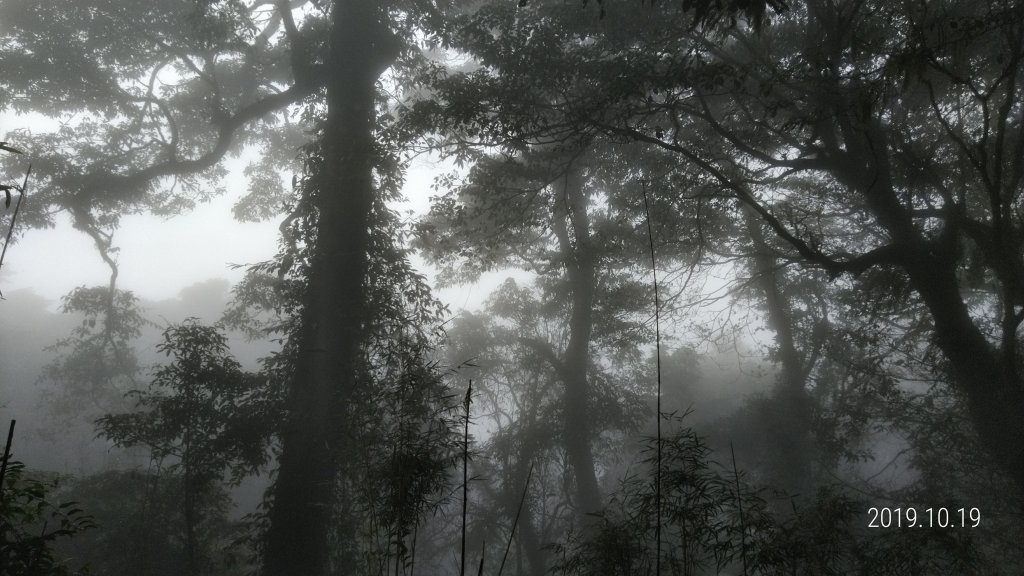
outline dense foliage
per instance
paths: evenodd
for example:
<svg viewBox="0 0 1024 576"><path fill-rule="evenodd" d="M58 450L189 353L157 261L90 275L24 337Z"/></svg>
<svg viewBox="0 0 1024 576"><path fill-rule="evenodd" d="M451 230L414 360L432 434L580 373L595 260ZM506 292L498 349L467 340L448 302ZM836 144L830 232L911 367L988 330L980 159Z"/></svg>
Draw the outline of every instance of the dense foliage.
<svg viewBox="0 0 1024 576"><path fill-rule="evenodd" d="M96 527L93 517L83 511L76 501L54 502L54 493L59 484L59 478L40 479L27 475L23 463L11 459L4 462L5 473L0 491L0 568L3 574L11 576L35 576L71 574L76 567L68 564L54 549L54 545L62 540L75 537Z"/></svg>

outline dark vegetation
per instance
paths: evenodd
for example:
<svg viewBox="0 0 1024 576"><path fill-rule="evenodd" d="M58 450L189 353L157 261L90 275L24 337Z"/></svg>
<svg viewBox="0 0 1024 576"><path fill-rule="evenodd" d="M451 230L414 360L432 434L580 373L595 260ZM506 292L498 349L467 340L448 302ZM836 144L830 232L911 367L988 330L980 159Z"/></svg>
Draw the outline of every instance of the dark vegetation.
<svg viewBox="0 0 1024 576"><path fill-rule="evenodd" d="M0 305L0 408L21 422L0 481L0 574L149 574L302 576L411 574L626 575L1021 574L1024 570L1024 349L1024 4L999 0L735 2L328 0L85 0L65 3L7 0L0 4L0 111L54 121L55 131L14 131L1 144L7 244L65 217L89 238L111 273L107 285L77 288L63 299L59 317L29 293L14 291ZM143 302L120 284L115 233L127 214L178 214L225 190L231 157L247 160L248 190L234 207L238 220L280 220L279 253L249 267L227 303L211 284L189 289L213 316ZM419 156L445 161L428 211L410 223L395 212L410 164ZM450 313L432 289L503 277L478 310ZM433 267L435 286L412 264L415 255Z"/></svg>

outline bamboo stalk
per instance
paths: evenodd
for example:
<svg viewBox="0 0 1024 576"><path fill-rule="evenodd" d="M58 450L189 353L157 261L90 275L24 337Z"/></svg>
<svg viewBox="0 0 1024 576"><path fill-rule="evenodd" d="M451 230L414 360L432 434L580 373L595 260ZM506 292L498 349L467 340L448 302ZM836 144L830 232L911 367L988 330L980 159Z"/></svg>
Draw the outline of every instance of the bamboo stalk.
<svg viewBox="0 0 1024 576"><path fill-rule="evenodd" d="M743 575L747 576L748 572L747 560L746 533L745 521L743 511L738 470L736 463L734 448L730 440L730 449L737 494L737 502L740 519L741 529L741 555L743 567Z"/></svg>
<svg viewBox="0 0 1024 576"><path fill-rule="evenodd" d="M463 456L463 497L462 512L461 545L460 576L465 576L466 560L466 539L467 517L468 493L468 432L470 420L470 411L472 388L472 380L469 380L469 385L466 394L464 403L465 407L465 422Z"/></svg>
<svg viewBox="0 0 1024 576"><path fill-rule="evenodd" d="M662 460L663 456L661 427L662 421L661 391L662 385L660 350L660 306L655 253L646 182L642 186L652 268L655 304L656 352L656 375L657 385L656 408L656 435L657 449L655 483L655 498L656 518L655 535L656 541L655 576L661 576L661 515L662 511L661 500Z"/></svg>

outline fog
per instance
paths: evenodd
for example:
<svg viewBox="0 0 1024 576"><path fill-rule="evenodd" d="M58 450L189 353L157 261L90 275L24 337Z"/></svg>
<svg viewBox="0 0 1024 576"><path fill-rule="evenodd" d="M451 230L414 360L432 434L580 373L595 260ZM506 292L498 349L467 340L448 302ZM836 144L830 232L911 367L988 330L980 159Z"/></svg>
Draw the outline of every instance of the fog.
<svg viewBox="0 0 1024 576"><path fill-rule="evenodd" d="M1024 573L1024 209L1024 11L1014 3L946 0L915 4L877 2L481 0L477 2L173 0L46 2L0 0L0 236L0 424L10 430L0 476L0 576L57 575L317 576L356 575L939 575Z"/></svg>

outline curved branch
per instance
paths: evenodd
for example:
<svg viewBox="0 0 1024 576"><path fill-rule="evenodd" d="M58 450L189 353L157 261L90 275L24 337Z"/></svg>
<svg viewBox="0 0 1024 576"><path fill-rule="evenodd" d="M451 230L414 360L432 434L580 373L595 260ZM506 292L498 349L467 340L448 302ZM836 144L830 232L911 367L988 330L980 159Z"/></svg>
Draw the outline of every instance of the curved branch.
<svg viewBox="0 0 1024 576"><path fill-rule="evenodd" d="M324 85L322 80L305 84L297 83L283 92L270 95L243 108L221 124L218 132L217 141L213 149L196 158L183 160L172 158L152 165L125 176L109 174L93 174L90 184L92 188L114 188L125 189L144 186L156 179L164 176L189 174L199 172L215 166L229 150L234 139L235 133L248 122L254 120L292 104L311 94Z"/></svg>

